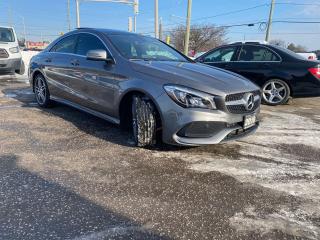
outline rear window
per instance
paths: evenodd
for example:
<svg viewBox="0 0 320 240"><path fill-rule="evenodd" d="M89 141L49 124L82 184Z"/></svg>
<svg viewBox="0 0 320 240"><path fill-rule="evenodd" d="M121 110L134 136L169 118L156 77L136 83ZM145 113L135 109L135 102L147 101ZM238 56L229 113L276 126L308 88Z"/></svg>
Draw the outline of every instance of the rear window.
<svg viewBox="0 0 320 240"><path fill-rule="evenodd" d="M280 61L279 57L273 53L273 52L268 49L264 47L258 46L248 45L244 45L240 53L239 61L245 61L250 62L250 61L254 62L271 61Z"/></svg>
<svg viewBox="0 0 320 240"><path fill-rule="evenodd" d="M285 48L278 46L273 45L273 48L275 48L283 52L292 57L297 58L301 60L305 60L305 58L294 52L286 48Z"/></svg>
<svg viewBox="0 0 320 240"><path fill-rule="evenodd" d="M0 42L15 42L15 38L13 32L13 30L9 28L0 28Z"/></svg>

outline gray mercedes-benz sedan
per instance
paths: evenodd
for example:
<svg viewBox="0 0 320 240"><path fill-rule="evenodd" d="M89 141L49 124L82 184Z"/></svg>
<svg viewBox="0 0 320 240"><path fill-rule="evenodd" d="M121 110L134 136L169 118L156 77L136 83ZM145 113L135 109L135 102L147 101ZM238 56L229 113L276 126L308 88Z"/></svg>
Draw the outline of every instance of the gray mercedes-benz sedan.
<svg viewBox="0 0 320 240"><path fill-rule="evenodd" d="M64 35L53 42L43 51L31 59L29 70L29 79L38 103L42 107L49 107L53 101L62 102L122 126L132 131L136 146L150 146L160 139L167 144L196 146L206 144L213 144L242 137L254 132L259 126L257 118L260 107L261 94L259 88L248 80L236 74L223 70L194 62L170 46L154 38L121 31L101 29L81 28Z"/></svg>

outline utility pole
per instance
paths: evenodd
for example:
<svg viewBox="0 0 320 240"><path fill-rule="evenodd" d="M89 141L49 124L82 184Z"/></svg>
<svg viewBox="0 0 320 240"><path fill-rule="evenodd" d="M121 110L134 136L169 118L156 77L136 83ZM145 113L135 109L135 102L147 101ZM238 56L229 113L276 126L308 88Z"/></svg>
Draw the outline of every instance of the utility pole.
<svg viewBox="0 0 320 240"><path fill-rule="evenodd" d="M8 8L8 25L11 27L13 27L12 14L11 4Z"/></svg>
<svg viewBox="0 0 320 240"><path fill-rule="evenodd" d="M162 19L160 16L159 27L159 39L162 40L163 36L163 30Z"/></svg>
<svg viewBox="0 0 320 240"><path fill-rule="evenodd" d="M128 31L131 32L132 32L132 17L129 17L128 20Z"/></svg>
<svg viewBox="0 0 320 240"><path fill-rule="evenodd" d="M24 32L25 44L27 41L27 36L26 38L27 34L26 36L26 31L25 18L22 16L21 16L23 24Z"/></svg>
<svg viewBox="0 0 320 240"><path fill-rule="evenodd" d="M67 16L68 28L69 32L71 29L70 14L70 0L67 0Z"/></svg>
<svg viewBox="0 0 320 240"><path fill-rule="evenodd" d="M159 15L158 17L159 11L158 4L158 0L155 0L154 5L155 11L154 15L155 13L154 17L155 31L155 38L159 38Z"/></svg>
<svg viewBox="0 0 320 240"><path fill-rule="evenodd" d="M137 30L137 17L138 16L134 15L134 31L136 34Z"/></svg>
<svg viewBox="0 0 320 240"><path fill-rule="evenodd" d="M274 9L275 4L275 0L272 0L270 8L269 18L267 28L265 40L267 42L269 41L271 30L272 20Z"/></svg>
<svg viewBox="0 0 320 240"><path fill-rule="evenodd" d="M189 47L190 28L191 16L192 4L192 0L188 0L188 5L187 16L186 29L185 40L184 45L185 43L184 50L184 54L187 55L188 55Z"/></svg>
<svg viewBox="0 0 320 240"><path fill-rule="evenodd" d="M76 0L76 12L77 24L77 28L80 28L80 13L79 10L80 12L79 5L79 0Z"/></svg>

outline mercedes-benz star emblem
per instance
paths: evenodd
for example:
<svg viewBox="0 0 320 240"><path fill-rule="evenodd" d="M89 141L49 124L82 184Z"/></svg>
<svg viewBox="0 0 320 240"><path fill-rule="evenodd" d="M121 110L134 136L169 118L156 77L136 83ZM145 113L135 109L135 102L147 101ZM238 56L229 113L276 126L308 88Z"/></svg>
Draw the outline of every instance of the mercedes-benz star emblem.
<svg viewBox="0 0 320 240"><path fill-rule="evenodd" d="M246 103L245 106L246 110L251 111L254 107L254 95L251 93L247 93L246 95L245 93L244 99Z"/></svg>

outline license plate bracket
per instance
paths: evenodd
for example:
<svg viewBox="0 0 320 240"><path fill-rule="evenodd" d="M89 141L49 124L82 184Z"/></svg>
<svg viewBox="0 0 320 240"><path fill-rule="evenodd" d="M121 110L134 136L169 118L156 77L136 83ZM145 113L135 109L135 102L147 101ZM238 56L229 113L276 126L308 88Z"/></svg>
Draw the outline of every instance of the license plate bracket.
<svg viewBox="0 0 320 240"><path fill-rule="evenodd" d="M257 119L256 115L254 114L250 114L252 115L248 115L244 116L243 127L245 129L251 128L251 127L255 126Z"/></svg>

